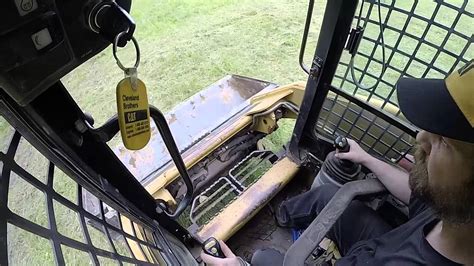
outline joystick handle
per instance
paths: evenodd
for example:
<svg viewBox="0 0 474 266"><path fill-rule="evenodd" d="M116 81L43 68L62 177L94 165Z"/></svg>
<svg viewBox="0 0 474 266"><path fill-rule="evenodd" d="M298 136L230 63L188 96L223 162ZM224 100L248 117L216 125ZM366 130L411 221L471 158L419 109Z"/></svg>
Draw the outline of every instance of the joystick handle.
<svg viewBox="0 0 474 266"><path fill-rule="evenodd" d="M213 237L208 238L203 244L202 248L205 253L212 256L220 258L225 258L225 256L223 252L217 239Z"/></svg>
<svg viewBox="0 0 474 266"><path fill-rule="evenodd" d="M342 136L337 136L334 141L334 145L337 150L344 153L349 152L350 148L350 146L346 138Z"/></svg>

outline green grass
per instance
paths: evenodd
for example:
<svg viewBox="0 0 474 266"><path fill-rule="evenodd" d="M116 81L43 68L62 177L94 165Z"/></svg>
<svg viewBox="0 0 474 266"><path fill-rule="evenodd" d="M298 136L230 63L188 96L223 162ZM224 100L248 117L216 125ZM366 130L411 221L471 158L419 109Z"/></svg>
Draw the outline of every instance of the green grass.
<svg viewBox="0 0 474 266"><path fill-rule="evenodd" d="M139 76L148 87L149 102L165 112L205 87L227 74L238 74L283 84L307 79L298 64L299 47L306 14L308 0L263 0L259 1L241 0L187 0L183 1L161 0L140 0L133 3L132 14L137 24L136 37L139 42L142 54ZM115 86L124 76L116 65L110 47L61 79L84 111L93 115L97 127L115 114ZM53 255L49 241L9 225L8 230L9 259L12 265L53 265ZM45 195L15 176L10 184L9 207L15 212L47 228ZM46 179L47 160L25 144L21 147L16 161L44 183ZM65 207L56 202L55 209L57 220L61 223L60 232L82 241L77 216ZM276 151L290 138L294 122L282 119L279 130L268 136L262 142L265 148ZM317 1L306 55L306 65L310 64L322 18L325 1ZM57 172L55 176L54 189L70 200L76 203L77 192L73 182L63 173ZM70 265L89 264L87 254L63 247L66 262ZM128 46L119 52L119 56L127 66L134 61L134 49ZM93 243L107 250L105 239L100 231L89 228ZM425 39L441 45L445 31L433 28ZM8 141L8 125L0 118L0 142L3 152ZM416 56L426 61L430 60L436 52L424 45ZM453 38L449 40L447 46L451 51L459 53L464 43ZM429 16L431 1L420 1L416 12ZM408 31L417 36L426 25L420 21L413 21ZM459 28L470 36L472 21L462 18ZM407 64L407 58L398 55L390 64L402 68ZM415 44L412 39L404 39L401 48L408 53ZM385 34L387 44L393 44L398 34L387 30ZM406 17L398 14L388 23L396 26L402 24ZM416 77L424 71L423 66L415 65L408 72ZM449 22L453 13L446 10L439 14L439 20ZM442 57L435 65L442 68L451 62L449 57ZM376 91L385 98L392 88L380 86ZM378 27L368 27L366 31L367 36L377 37ZM372 65L368 71L379 74L380 66ZM397 73L387 73L387 78L395 81L398 77ZM360 50L369 51L370 45L362 42ZM410 1L397 1L397 6L403 7ZM117 241L117 246L124 252L123 242ZM364 60L358 57L355 64L364 64ZM474 11L473 4L471 0L467 10ZM351 92L353 87L346 85L342 88ZM342 60L347 62L348 56L345 51ZM441 77L437 72L429 73L434 77ZM364 83L371 85L371 79L364 79ZM339 68L337 73L343 73L344 69ZM471 58L474 52L470 49L469 53ZM380 59L380 50L375 56ZM105 264L113 263L104 259Z"/></svg>
<svg viewBox="0 0 474 266"><path fill-rule="evenodd" d="M139 42L142 56L138 75L147 85L150 103L165 111L169 110L175 105L227 74L238 74L276 82L282 84L306 79L298 64L298 54L307 1L285 1L279 0L245 1L166 1L144 0L136 3L131 12L137 23L136 37ZM115 101L115 91L116 85L123 75L113 59L110 47L96 57L72 72L62 80L82 108L93 115L99 125L116 112ZM134 49L127 46L124 50L119 52L119 57L125 62L132 63L134 59ZM321 16L316 14L313 29L317 29ZM310 46L307 50L313 52L314 48Z"/></svg>
<svg viewBox="0 0 474 266"><path fill-rule="evenodd" d="M278 129L270 134L264 137L261 142L265 150L269 150L277 154L283 147L290 140L293 130L295 123L294 119L285 118L278 121Z"/></svg>

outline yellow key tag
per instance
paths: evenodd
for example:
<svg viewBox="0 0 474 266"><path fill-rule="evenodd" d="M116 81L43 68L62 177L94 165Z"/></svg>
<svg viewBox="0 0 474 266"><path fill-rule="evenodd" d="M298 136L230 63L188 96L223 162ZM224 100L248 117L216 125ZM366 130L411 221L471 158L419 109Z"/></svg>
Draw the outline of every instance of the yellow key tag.
<svg viewBox="0 0 474 266"><path fill-rule="evenodd" d="M150 131L150 119L149 108L145 84L139 79L135 77L126 77L118 83L116 91L118 116L120 131L124 145L127 149L134 150L138 150L144 147L149 141L151 136ZM132 87L132 79L134 79L133 83L134 83Z"/></svg>

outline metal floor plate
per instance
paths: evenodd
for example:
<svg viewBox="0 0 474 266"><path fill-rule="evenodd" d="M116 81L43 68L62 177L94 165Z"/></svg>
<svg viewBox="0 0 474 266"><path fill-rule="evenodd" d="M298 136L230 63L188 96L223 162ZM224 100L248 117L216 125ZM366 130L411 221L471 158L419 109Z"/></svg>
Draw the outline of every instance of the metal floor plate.
<svg viewBox="0 0 474 266"><path fill-rule="evenodd" d="M308 186L307 182L304 182L300 179L293 179L285 188L270 201L270 203L261 210L241 229L227 241L227 243L237 256L241 257L247 261L250 261L254 252L260 249L273 248L284 254L293 242L291 232L289 228L278 227L275 222L273 214L273 211L282 201L304 192Z"/></svg>

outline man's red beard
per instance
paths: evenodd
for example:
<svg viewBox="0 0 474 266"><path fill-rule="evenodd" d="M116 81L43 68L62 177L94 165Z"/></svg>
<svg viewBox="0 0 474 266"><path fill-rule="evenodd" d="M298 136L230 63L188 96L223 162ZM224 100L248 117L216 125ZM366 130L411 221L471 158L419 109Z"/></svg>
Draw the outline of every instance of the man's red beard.
<svg viewBox="0 0 474 266"><path fill-rule="evenodd" d="M474 220L474 177L469 178L468 180L458 184L448 184L444 186L435 187L430 185L427 164L427 155L421 147L417 147L415 154L415 165L411 171L409 177L409 184L413 194L423 200L432 207L442 220L454 223L463 224L468 223ZM454 180L451 182L458 182L460 181Z"/></svg>

